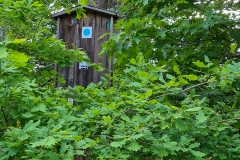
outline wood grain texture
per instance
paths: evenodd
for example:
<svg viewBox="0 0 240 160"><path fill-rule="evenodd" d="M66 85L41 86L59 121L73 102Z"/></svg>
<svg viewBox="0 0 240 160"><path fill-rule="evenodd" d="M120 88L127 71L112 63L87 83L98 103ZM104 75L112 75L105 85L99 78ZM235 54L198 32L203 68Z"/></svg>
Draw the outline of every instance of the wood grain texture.
<svg viewBox="0 0 240 160"><path fill-rule="evenodd" d="M111 69L111 62L109 62L106 53L101 57L98 56L99 52L100 52L102 43L106 41L108 38L107 36L100 40L97 39L105 33L112 31L113 20L110 15L102 14L97 13L99 12L90 11L86 11L87 18L82 17L82 18L76 21L78 22L70 26L72 19L76 17L76 13L74 12L69 15L64 15L57 18L58 25L57 28L57 39L63 39L66 44L66 48L69 49L73 48L73 44L77 48L82 48L82 50L86 52L91 62L96 63L101 63L106 70L102 72L96 72L91 66L86 70L79 69L79 62L75 62L71 67L65 67L61 69L56 64L55 68L58 72L58 73L63 75L63 76L67 83L60 85L55 86L69 86L80 85L85 87L91 82L95 83L99 82L102 76ZM82 27L92 27L92 38L82 38ZM111 29L107 28L106 24L111 22Z"/></svg>

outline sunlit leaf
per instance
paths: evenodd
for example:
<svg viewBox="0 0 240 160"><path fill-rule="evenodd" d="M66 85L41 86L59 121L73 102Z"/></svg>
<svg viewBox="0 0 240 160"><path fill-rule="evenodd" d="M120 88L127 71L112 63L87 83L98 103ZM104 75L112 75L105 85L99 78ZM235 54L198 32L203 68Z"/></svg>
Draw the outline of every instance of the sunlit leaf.
<svg viewBox="0 0 240 160"><path fill-rule="evenodd" d="M231 48L230 51L232 54L236 54L235 53L237 47L237 45L236 41L229 47Z"/></svg>
<svg viewBox="0 0 240 160"><path fill-rule="evenodd" d="M3 58L8 56L8 54L5 48L6 47L0 46L0 58Z"/></svg>
<svg viewBox="0 0 240 160"><path fill-rule="evenodd" d="M202 62L198 60L199 61L193 62L197 67L203 68L206 68L206 65Z"/></svg>
<svg viewBox="0 0 240 160"><path fill-rule="evenodd" d="M142 146L138 144L140 143L133 141L133 143L132 141L128 147L129 150L132 151L136 151L140 150Z"/></svg>

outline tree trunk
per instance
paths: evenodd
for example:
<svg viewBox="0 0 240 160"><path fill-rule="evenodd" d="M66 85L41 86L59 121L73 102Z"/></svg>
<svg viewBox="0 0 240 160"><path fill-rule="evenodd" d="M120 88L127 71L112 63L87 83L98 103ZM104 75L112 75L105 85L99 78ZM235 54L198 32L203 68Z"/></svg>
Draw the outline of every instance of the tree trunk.
<svg viewBox="0 0 240 160"><path fill-rule="evenodd" d="M94 2L95 2L97 6L95 6L103 9L107 9L116 8L114 7L122 2L116 2L119 0L94 0ZM92 6L94 4L90 3L88 4Z"/></svg>
<svg viewBox="0 0 240 160"><path fill-rule="evenodd" d="M5 40L5 34L4 27L2 26L0 26L0 42Z"/></svg>

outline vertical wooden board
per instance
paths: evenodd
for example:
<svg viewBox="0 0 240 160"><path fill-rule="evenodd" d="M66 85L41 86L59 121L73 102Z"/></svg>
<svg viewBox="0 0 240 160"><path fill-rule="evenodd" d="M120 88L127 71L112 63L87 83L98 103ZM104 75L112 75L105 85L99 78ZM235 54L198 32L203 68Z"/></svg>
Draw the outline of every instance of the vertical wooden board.
<svg viewBox="0 0 240 160"><path fill-rule="evenodd" d="M59 31L58 29L58 33L57 35L58 39L63 39L65 42L65 28L64 19L63 17L59 17L58 19L58 23L59 27L58 26ZM62 75L66 82L67 83L63 84L58 83L57 86L58 87L66 87L68 84L68 67L66 67L60 68L58 64L58 70L57 68L58 74Z"/></svg>
<svg viewBox="0 0 240 160"><path fill-rule="evenodd" d="M98 14L96 14L95 19L95 25L94 34L93 38L95 42L93 54L93 62L95 63L99 63L98 55L99 49L99 43L97 39L100 31L101 25L100 27L100 22L101 20ZM93 82L96 83L98 82L98 73L95 71L93 71Z"/></svg>
<svg viewBox="0 0 240 160"><path fill-rule="evenodd" d="M72 14L64 16L63 19L64 19L63 22L62 27L63 25L64 31L64 40L66 44L67 48L68 49L74 48L72 46L73 43L74 45L73 39L75 32L76 24L74 24L70 26L69 24L70 22L76 15L77 14L73 13Z"/></svg>
<svg viewBox="0 0 240 160"><path fill-rule="evenodd" d="M96 13L94 12L91 13L92 27L92 32L93 32L92 36L91 40L92 39L90 44L91 46L90 54L91 54L90 56L91 62L95 63L94 62L95 57L94 53L96 49L95 47L96 43L95 45L96 41L95 39L96 31L96 26L97 28L96 19ZM90 82L88 83L94 82L94 69L95 68L91 67L90 74L91 74L91 78L89 77L88 81Z"/></svg>
<svg viewBox="0 0 240 160"><path fill-rule="evenodd" d="M103 33L103 34L110 31L109 29L108 31L106 25L109 20L110 22L110 17L109 16L107 17L104 16L103 19L103 25L105 26L102 31ZM107 55L105 54L103 54L102 59L102 63L104 67L104 68L108 69L108 64ZM108 39L108 37L104 37L103 42L102 40L101 44ZM107 70L102 74L102 75L107 72Z"/></svg>
<svg viewBox="0 0 240 160"><path fill-rule="evenodd" d="M74 38L73 42L74 40L74 46L75 44L76 48L79 48L80 47L80 43L79 38L80 40L79 33L79 25L77 22L75 29ZM76 85L77 85L78 73L78 62L75 62L73 66L73 86Z"/></svg>
<svg viewBox="0 0 240 160"><path fill-rule="evenodd" d="M103 59L104 55L103 57L99 57L99 53L101 49L101 44L102 44L104 40L98 40L99 37L106 32L106 22L107 22L104 16L100 14L97 14L96 17L96 33L94 38L95 40L95 44L94 61L96 63L101 63L103 66L104 67L103 63ZM102 76L104 72L98 72L94 71L94 81L95 83L100 81L100 76Z"/></svg>
<svg viewBox="0 0 240 160"><path fill-rule="evenodd" d="M91 21L92 15L92 14L88 12L86 13L88 17L87 18L83 18L83 16L78 23L79 25L79 38L80 46L78 46L84 50L82 51L85 51L90 59L91 60L92 60L91 53L92 46L91 45L92 39L90 38L84 39L86 38L81 38L82 36L82 27L87 27L92 25L92 19ZM78 70L78 84L85 87L92 81L92 76L91 71L92 73L92 68L87 69L89 70Z"/></svg>
<svg viewBox="0 0 240 160"><path fill-rule="evenodd" d="M80 38L79 42L80 40L80 48L82 48L84 52L86 52L88 55L86 46L85 42L85 39L83 39L81 38L82 36L82 27L87 25L86 24L87 19L86 19L83 17L82 16L80 23L81 21L81 24L79 28ZM88 74L87 70L80 70L78 71L79 75L79 85L82 86L86 87L87 81L87 74Z"/></svg>
<svg viewBox="0 0 240 160"><path fill-rule="evenodd" d="M78 38L79 37L75 36L76 29L76 25L74 24L70 26L69 23L69 21L75 17L75 14L70 14L72 15L68 15L61 17L61 22L63 37L62 37L66 45L67 50L68 49L71 49L73 47L72 44L77 45L78 43ZM63 75L64 75L64 79L66 80L66 84L63 86L73 86L74 84L74 66L70 66L72 67L64 67L61 72L58 72Z"/></svg>
<svg viewBox="0 0 240 160"><path fill-rule="evenodd" d="M56 38L59 39L60 39L60 35L62 32L61 24L61 20L59 16L57 19L57 25ZM57 63L55 63L54 66L55 71L58 72L59 72L58 68L59 68ZM58 84L56 79L54 82L54 87L57 87Z"/></svg>
<svg viewBox="0 0 240 160"><path fill-rule="evenodd" d="M108 64L108 66L109 74L112 75L113 69L113 59L111 56L108 61L109 66ZM113 34L114 30L114 20L112 15L110 18L110 38Z"/></svg>
<svg viewBox="0 0 240 160"><path fill-rule="evenodd" d="M86 40L85 43L85 47L87 48L87 52L89 57L92 62L94 58L93 52L95 48L96 47L92 46L94 39L92 38L87 38L89 39L84 39ZM94 12L88 12L88 21L86 25L87 26L93 26L95 14ZM91 66L88 70L87 80L88 84L92 82L93 82L93 69ZM95 33L93 31L92 36L93 37Z"/></svg>
<svg viewBox="0 0 240 160"><path fill-rule="evenodd" d="M59 22L59 26L58 31L59 29L58 39L62 38L65 41L67 49L71 49L73 44L78 48L82 48L87 54L92 63L102 63L102 66L107 69L103 72L97 72L91 67L87 70L79 70L79 62L74 63L72 67L66 67L60 70L57 65L56 68L60 73L64 75L64 77L67 82L64 86L70 85L72 86L77 85L86 86L92 82L96 83L100 81L100 76L102 76L111 69L111 65L109 65L106 53L100 58L98 55L101 49L101 44L108 39L109 36L105 36L103 39L99 40L97 39L106 32L111 32L107 29L106 24L110 19L109 15L100 14L96 12L92 11L87 11L86 13L88 17L86 18L83 17L79 20L77 20L77 24L69 25L69 21L75 17L77 13L70 13L72 14L60 17ZM92 26L92 38L83 39L81 33L82 35L82 27L87 27ZM111 23L112 25L112 18Z"/></svg>
<svg viewBox="0 0 240 160"><path fill-rule="evenodd" d="M106 70L102 72L98 72L98 81L100 81L100 77L103 76L106 71L107 67L105 66L107 65L106 60L106 54L103 54L102 57L99 57L99 61L105 69ZM106 23L107 25L107 19L106 17L102 15L101 18L101 33L99 33L98 37L99 37L106 32L107 32L107 28ZM101 50L101 46L105 38L103 40L99 41L99 44L100 46L98 50L100 51Z"/></svg>

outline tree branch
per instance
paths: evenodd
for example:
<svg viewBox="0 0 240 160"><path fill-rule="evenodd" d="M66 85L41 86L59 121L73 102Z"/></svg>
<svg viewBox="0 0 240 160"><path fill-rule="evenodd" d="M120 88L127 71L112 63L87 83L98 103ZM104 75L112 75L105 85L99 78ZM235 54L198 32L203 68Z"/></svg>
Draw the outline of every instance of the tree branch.
<svg viewBox="0 0 240 160"><path fill-rule="evenodd" d="M2 107L1 108L2 114L3 114L6 125L8 128L8 120L6 115Z"/></svg>
<svg viewBox="0 0 240 160"><path fill-rule="evenodd" d="M186 88L182 90L169 93L168 93L161 95L160 95L156 97L150 98L153 99L161 97L168 95L172 95L178 93L187 91L193 88L195 88L199 86L207 84L213 82L211 81L207 82L203 82L192 86Z"/></svg>
<svg viewBox="0 0 240 160"><path fill-rule="evenodd" d="M213 123L218 123L227 122L231 120L240 120L240 117L236 117L234 118L228 119L215 122Z"/></svg>

